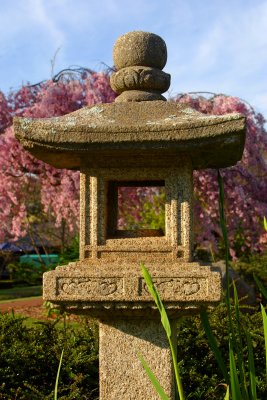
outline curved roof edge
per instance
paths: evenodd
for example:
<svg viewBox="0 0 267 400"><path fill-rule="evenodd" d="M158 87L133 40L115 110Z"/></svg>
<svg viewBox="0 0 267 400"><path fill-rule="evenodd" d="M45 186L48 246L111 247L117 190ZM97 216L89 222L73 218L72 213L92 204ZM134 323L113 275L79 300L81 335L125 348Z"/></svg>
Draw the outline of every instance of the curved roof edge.
<svg viewBox="0 0 267 400"><path fill-rule="evenodd" d="M25 118L14 118L15 135L25 149L38 158L58 168L80 169L84 166L103 164L107 166L113 166L111 159L119 158L122 163L131 164L130 159L136 157L135 166L139 156L146 157L146 161L139 160L138 163L149 165L167 165L175 160L181 153L190 155L194 169L205 168L219 168L233 165L242 158L245 139L245 117L237 113L222 115L208 115L198 112L184 104L180 104L172 102L153 101L149 102L115 103L102 104L86 107L61 117L37 119ZM149 161L147 157L157 158Z"/></svg>

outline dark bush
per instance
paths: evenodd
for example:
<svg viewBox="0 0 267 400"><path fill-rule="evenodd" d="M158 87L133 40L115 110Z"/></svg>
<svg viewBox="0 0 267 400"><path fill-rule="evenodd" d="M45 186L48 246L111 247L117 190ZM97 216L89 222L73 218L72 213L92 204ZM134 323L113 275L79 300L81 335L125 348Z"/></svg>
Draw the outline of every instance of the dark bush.
<svg viewBox="0 0 267 400"><path fill-rule="evenodd" d="M178 361L181 360L180 368L186 396L189 399L214 400L223 399L225 394L225 383L212 351L210 350L199 316L184 318L178 325ZM243 344L240 343L244 355L244 359L248 360L245 336L245 332L249 331L251 335L254 353L258 390L257 394L259 399L267 399L267 385L265 373L265 358L263 328L261 313L255 309L255 313L241 313L241 328ZM211 327L216 338L226 364L226 366L229 359L227 310L223 303L209 314Z"/></svg>
<svg viewBox="0 0 267 400"><path fill-rule="evenodd" d="M98 399L98 350L95 327L92 323L85 322L80 326L67 325L66 327L61 327L49 322L37 322L30 327L25 322L25 318L7 314L0 314L0 400L30 400L53 399L55 381L59 362L62 350L64 347L64 354L60 378L58 398L62 400L83 399Z"/></svg>
<svg viewBox="0 0 267 400"><path fill-rule="evenodd" d="M23 285L40 285L42 282L42 277L43 273L50 270L54 268L54 266L47 266L43 265L39 266L38 267L32 264L28 263L24 263L16 262L17 263L8 264L7 269L12 280L15 281L16 285L20 284Z"/></svg>
<svg viewBox="0 0 267 400"><path fill-rule="evenodd" d="M0 280L0 289L9 289L13 287L14 285L14 281L12 280Z"/></svg>
<svg viewBox="0 0 267 400"><path fill-rule="evenodd" d="M244 280L251 285L255 287L254 275L261 280L261 281L267 288L267 252L264 253L251 255L247 258L242 258L237 261L232 263L233 267ZM261 292L257 291L258 296L261 297L260 293Z"/></svg>

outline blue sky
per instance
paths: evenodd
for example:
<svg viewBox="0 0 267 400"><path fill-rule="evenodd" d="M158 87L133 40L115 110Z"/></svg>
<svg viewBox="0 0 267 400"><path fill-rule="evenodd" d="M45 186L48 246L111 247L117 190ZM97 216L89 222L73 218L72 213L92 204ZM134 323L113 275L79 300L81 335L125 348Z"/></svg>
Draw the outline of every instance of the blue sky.
<svg viewBox="0 0 267 400"><path fill-rule="evenodd" d="M10 88L18 89L22 83L34 83L50 78L52 74L51 60L55 58L54 73L73 65L78 65L99 71L104 68L103 63L112 67L112 47L119 35L134 30L150 31L159 35L166 41L168 52L168 62L164 70L171 73L172 79L169 95L190 91L206 91L229 94L240 97L249 102L257 111L262 112L267 120L267 1L260 0L103 0L0 0L0 89L6 94Z"/></svg>

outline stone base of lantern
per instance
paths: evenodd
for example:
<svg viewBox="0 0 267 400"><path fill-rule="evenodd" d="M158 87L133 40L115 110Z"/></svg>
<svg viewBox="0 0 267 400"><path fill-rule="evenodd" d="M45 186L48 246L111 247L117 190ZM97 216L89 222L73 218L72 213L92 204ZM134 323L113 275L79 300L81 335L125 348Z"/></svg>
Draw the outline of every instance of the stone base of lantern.
<svg viewBox="0 0 267 400"><path fill-rule="evenodd" d="M144 370L136 353L140 352L164 389L170 399L174 400L175 396L175 383L171 355L166 334L159 320L148 320L145 318L138 318L134 319L113 319L100 322L100 400L158 400L159 397ZM176 335L176 324L172 321L172 328L174 339Z"/></svg>
<svg viewBox="0 0 267 400"><path fill-rule="evenodd" d="M53 271L46 272L43 277L43 299L63 308L70 313L85 314L101 319L118 318L130 318L143 317L153 319L158 318L158 310L147 288L138 264L124 263L119 264L112 262L108 263L99 261L82 262L72 263L67 266L57 268ZM204 308L216 305L221 300L221 276L219 272L207 266L201 266L197 263L177 263L153 264L148 262L146 265L160 294L170 318L174 319L184 314L190 314Z"/></svg>
<svg viewBox="0 0 267 400"><path fill-rule="evenodd" d="M138 263L124 262L110 262L98 260L83 260L45 273L43 280L43 295L45 299L71 313L96 317L100 322L100 400L155 400L159 398L147 376L136 353L141 353L156 376L170 399L174 400L175 389L172 363L168 340L159 318L159 313L146 285ZM219 272L208 266L202 266L195 262L181 263L175 262L158 263L146 262L146 265L159 292L169 317L173 321L185 314L191 314L203 308L213 306L219 302L221 297L221 276ZM172 322L173 334L175 338L175 322Z"/></svg>

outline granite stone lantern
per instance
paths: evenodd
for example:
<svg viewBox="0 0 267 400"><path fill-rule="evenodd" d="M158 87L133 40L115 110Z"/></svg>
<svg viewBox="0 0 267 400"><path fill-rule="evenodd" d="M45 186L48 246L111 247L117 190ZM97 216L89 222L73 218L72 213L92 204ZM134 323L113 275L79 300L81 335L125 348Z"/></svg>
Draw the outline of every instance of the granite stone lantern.
<svg viewBox="0 0 267 400"><path fill-rule="evenodd" d="M90 106L61 117L45 119L16 118L14 122L16 136L27 150L36 157L58 168L80 170L80 261L44 274L43 293L44 298L72 313L89 315L98 318L100 329L100 400L149 400L158 398L139 362L137 351L141 352L160 381L170 399L174 399L175 387L170 353L158 313L146 287L140 268L140 262L144 263L150 272L163 300L172 323L175 341L175 322L180 315L187 314L215 305L221 299L221 276L209 266L200 265L192 259L193 170L205 168L220 168L234 165L242 157L245 135L245 118L237 113L219 116L201 114L186 105L167 101L161 94L169 89L170 75L162 71L168 58L165 42L155 34L137 31L120 36L114 47L114 63L117 70L111 77L111 86L119 95L114 103ZM165 231L158 229L138 229L124 230L119 227L118 194L120 187L162 187L165 191Z"/></svg>

